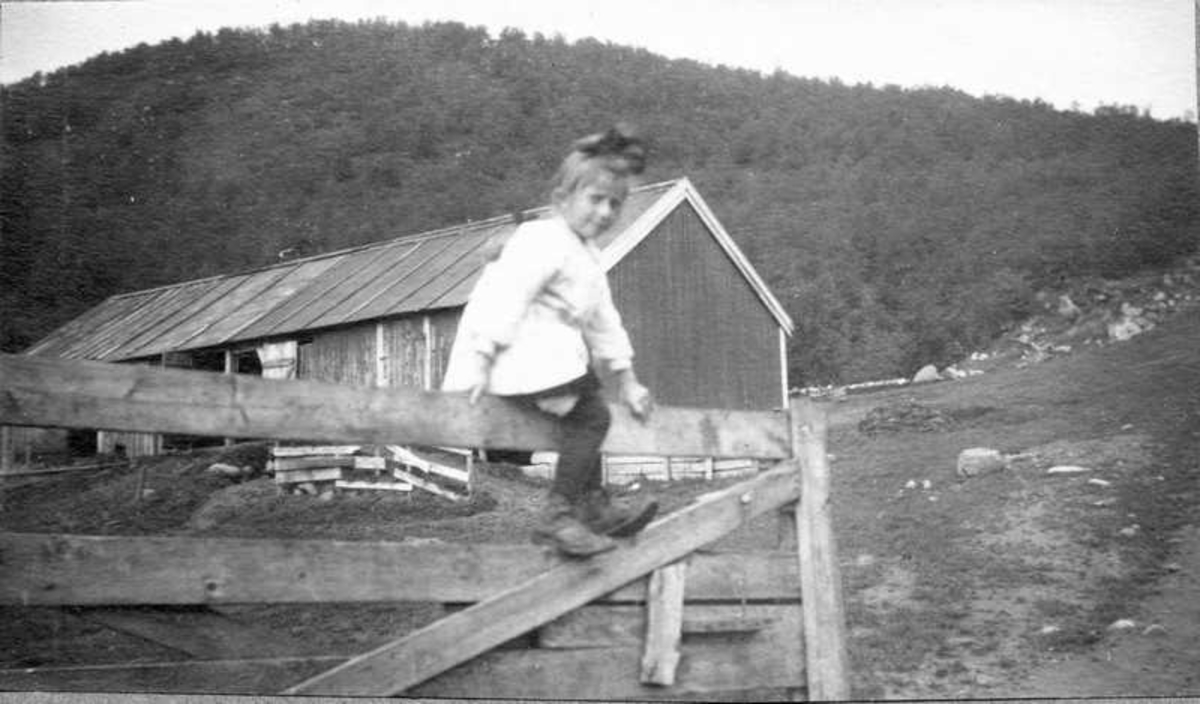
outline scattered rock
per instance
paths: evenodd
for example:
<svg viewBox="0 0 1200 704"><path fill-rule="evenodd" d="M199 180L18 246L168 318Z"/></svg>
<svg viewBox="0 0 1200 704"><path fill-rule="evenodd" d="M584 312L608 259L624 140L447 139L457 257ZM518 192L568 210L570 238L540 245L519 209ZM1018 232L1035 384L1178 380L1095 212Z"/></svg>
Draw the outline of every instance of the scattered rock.
<svg viewBox="0 0 1200 704"><path fill-rule="evenodd" d="M1168 633L1165 627L1159 624L1152 624L1143 630L1142 635L1147 636L1164 636Z"/></svg>
<svg viewBox="0 0 1200 704"><path fill-rule="evenodd" d="M325 490L318 495L317 500L323 502L328 502L334 499L334 490Z"/></svg>
<svg viewBox="0 0 1200 704"><path fill-rule="evenodd" d="M1078 473L1091 471L1090 468L1074 465L1058 465L1048 469L1047 473L1051 474L1074 473Z"/></svg>
<svg viewBox="0 0 1200 704"><path fill-rule="evenodd" d="M916 481L910 479L905 485L904 489L916 489L917 485Z"/></svg>
<svg viewBox="0 0 1200 704"><path fill-rule="evenodd" d="M922 488L926 490L930 490L932 487L932 482L927 479L922 481Z"/></svg>
<svg viewBox="0 0 1200 704"><path fill-rule="evenodd" d="M1061 631L1060 627L1056 625L1050 624L1042 627L1039 632L1042 635L1052 635Z"/></svg>
<svg viewBox="0 0 1200 704"><path fill-rule="evenodd" d="M953 420L936 409L908 400L873 408L859 423L857 428L865 434L871 435L881 432L899 432L907 430L926 432L948 429L954 425Z"/></svg>
<svg viewBox="0 0 1200 704"><path fill-rule="evenodd" d="M217 462L209 466L205 471L207 473L230 477L237 477L243 475L245 470L241 467L230 464L221 462Z"/></svg>
<svg viewBox="0 0 1200 704"><path fill-rule="evenodd" d="M1089 484L1105 487L1111 486L1111 482L1103 479L1097 478L1092 478L1088 480Z"/></svg>
<svg viewBox="0 0 1200 704"><path fill-rule="evenodd" d="M1140 531L1140 527L1137 523L1122 529L1118 532L1121 536L1128 537L1132 537L1136 535Z"/></svg>
<svg viewBox="0 0 1200 704"><path fill-rule="evenodd" d="M1108 626L1108 630L1121 631L1132 629L1136 627L1136 623L1131 619L1119 619Z"/></svg>
<svg viewBox="0 0 1200 704"><path fill-rule="evenodd" d="M1078 317L1082 312L1067 293L1059 296L1057 310L1058 315L1070 319Z"/></svg>
<svg viewBox="0 0 1200 704"><path fill-rule="evenodd" d="M957 474L961 477L972 477L1004 469L1008 466L1005 457L998 449L977 447L961 450L957 460Z"/></svg>
<svg viewBox="0 0 1200 704"><path fill-rule="evenodd" d="M316 487L311 481L298 484L295 488L296 492L311 495L316 495L318 492Z"/></svg>
<svg viewBox="0 0 1200 704"><path fill-rule="evenodd" d="M930 364L923 367L916 373L912 379L912 383L923 383L937 381L941 380L941 376L938 371L935 365Z"/></svg>

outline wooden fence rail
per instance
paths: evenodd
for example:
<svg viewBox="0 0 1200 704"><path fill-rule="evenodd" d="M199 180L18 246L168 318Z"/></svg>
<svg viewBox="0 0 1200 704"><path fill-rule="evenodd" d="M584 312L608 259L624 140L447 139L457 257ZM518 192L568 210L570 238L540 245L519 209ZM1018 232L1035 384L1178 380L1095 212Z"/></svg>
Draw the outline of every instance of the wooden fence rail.
<svg viewBox="0 0 1200 704"><path fill-rule="evenodd" d="M0 425L86 428L205 435L219 437L291 439L316 442L394 444L400 441L421 445L548 450L560 449L559 427L544 417L492 396L470 406L465 395L400 388L378 389L302 380L270 380L251 376L0 354ZM683 455L780 460L792 456L787 414L779 412L745 411L660 407L649 424L637 421L624 408L613 405L613 425L602 449L605 453Z"/></svg>
<svg viewBox="0 0 1200 704"><path fill-rule="evenodd" d="M849 696L840 582L830 521L824 414L811 403L795 400L788 413L662 407L644 424L614 405L614 422L602 449L609 453L778 459L774 467L655 521L635 539L590 560L565 560L527 546L476 546L387 543L0 534L0 603L32 605L196 604L266 601L296 602L423 600L467 602L469 607L353 658L257 664L278 670L276 679L250 677L249 692L287 675L307 677L286 693L384 695L400 693L463 696L482 691L565 697L576 680L570 668L591 667L577 679L607 686L611 696L641 696L651 692L639 683L640 662L648 662L651 682L689 681L682 691L718 691L722 682L788 684L803 676L810 699L845 699ZM557 424L494 397L469 406L464 395L400 389L355 388L309 381L276 381L242 376L0 354L0 424L89 428L342 443L411 444L553 450L561 446ZM519 655L495 648L525 633L601 603L646 602L649 574L689 559L686 581L663 592L694 601L734 580L748 602L757 588L768 599L779 600L780 579L799 587L801 607L728 626L726 617L685 609L658 622L657 653L639 652L636 645L616 646L583 658L555 648ZM775 556L750 555L710 557L698 551L756 517L794 505L799 550L786 566ZM695 633L718 627L755 631L755 636L727 653L710 641L692 645L682 662L675 651L685 622ZM490 687L510 661L525 663L525 675L503 678L511 689ZM0 684L26 681L36 673L0 673Z"/></svg>

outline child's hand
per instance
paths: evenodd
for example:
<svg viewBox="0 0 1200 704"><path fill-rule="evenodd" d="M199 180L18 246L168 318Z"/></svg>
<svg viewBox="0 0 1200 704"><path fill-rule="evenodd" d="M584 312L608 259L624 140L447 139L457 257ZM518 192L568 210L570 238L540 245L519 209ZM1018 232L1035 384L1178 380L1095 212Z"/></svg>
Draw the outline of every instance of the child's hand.
<svg viewBox="0 0 1200 704"><path fill-rule="evenodd" d="M618 400L628 407L636 418L644 422L649 418L653 410L654 404L650 391L637 381L632 369L626 369L617 373L618 385Z"/></svg>
<svg viewBox="0 0 1200 704"><path fill-rule="evenodd" d="M648 420L653 411L654 403L651 393L647 388L639 383L635 382L631 385L623 386L620 394L622 402L629 407L634 416L643 422Z"/></svg>
<svg viewBox="0 0 1200 704"><path fill-rule="evenodd" d="M470 382L467 386L469 393L468 401L470 405L474 405L482 395L487 387L490 375L493 360L490 356L480 353L473 356L475 362L472 366L470 372Z"/></svg>

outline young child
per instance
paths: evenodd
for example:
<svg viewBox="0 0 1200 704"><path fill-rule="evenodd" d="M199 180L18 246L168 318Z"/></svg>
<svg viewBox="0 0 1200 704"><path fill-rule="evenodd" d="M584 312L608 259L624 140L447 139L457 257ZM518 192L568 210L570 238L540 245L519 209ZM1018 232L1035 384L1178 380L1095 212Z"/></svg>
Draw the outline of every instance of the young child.
<svg viewBox="0 0 1200 704"><path fill-rule="evenodd" d="M577 141L557 172L551 195L553 217L521 223L496 258L486 266L463 312L443 384L446 391L469 391L472 404L484 393L499 394L554 417L567 428L542 523L535 531L535 540L551 543L567 556L585 557L614 548L616 538L634 534L648 523L658 507L653 503L632 509L616 505L603 487L600 449L611 420L597 373L615 384L617 398L641 420L648 418L654 404L648 390L637 381L632 365L633 349L613 301L595 240L615 223L628 192L630 179L643 170L645 152L640 140L619 127Z"/></svg>

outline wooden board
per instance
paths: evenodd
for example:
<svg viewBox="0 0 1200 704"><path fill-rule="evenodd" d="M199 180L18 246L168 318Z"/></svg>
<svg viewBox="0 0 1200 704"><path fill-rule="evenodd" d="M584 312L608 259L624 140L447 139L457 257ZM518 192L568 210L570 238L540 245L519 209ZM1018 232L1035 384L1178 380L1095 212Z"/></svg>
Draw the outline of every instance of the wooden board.
<svg viewBox="0 0 1200 704"><path fill-rule="evenodd" d="M287 457L270 460L270 468L277 472L284 471L303 470L329 468L354 468L357 458L350 456L319 456L317 457Z"/></svg>
<svg viewBox="0 0 1200 704"><path fill-rule="evenodd" d="M335 487L339 489L354 490L382 490L408 492L413 491L413 485L408 483L400 482L378 482L339 480L335 482Z"/></svg>
<svg viewBox="0 0 1200 704"><path fill-rule="evenodd" d="M644 606L621 605L589 605L572 611L538 629L538 646L549 649L610 647L617 645L641 645L646 632L646 610ZM748 634L763 630L785 617L788 611L799 612L799 602L788 604L684 603L682 633L686 636Z"/></svg>
<svg viewBox="0 0 1200 704"><path fill-rule="evenodd" d="M354 457L352 463L355 470L386 470L386 458L382 457Z"/></svg>
<svg viewBox="0 0 1200 704"><path fill-rule="evenodd" d="M269 629L203 608L180 609L137 607L104 607L80 610L77 615L116 630L134 635L170 647L197 658L214 660L225 659L295 656L312 652L309 645L285 632Z"/></svg>
<svg viewBox="0 0 1200 704"><path fill-rule="evenodd" d="M75 605L425 601L468 604L499 594L553 567L559 561L547 550L531 545L218 538L59 535L0 533L0 603L22 605ZM764 551L743 553L697 553L691 556L685 598L692 600L746 600L800 599L798 571L795 552ZM639 579L600 597L608 603L642 603L645 599L645 579Z"/></svg>
<svg viewBox="0 0 1200 704"><path fill-rule="evenodd" d="M317 455L352 455L361 449L361 445L329 445L327 446L279 446L272 448L272 455L277 458L282 457L305 457Z"/></svg>
<svg viewBox="0 0 1200 704"><path fill-rule="evenodd" d="M342 468L335 467L331 468L300 469L286 470L276 470L274 474L274 480L276 484L292 484L296 483L339 480L343 475Z"/></svg>
<svg viewBox="0 0 1200 704"><path fill-rule="evenodd" d="M648 585L646 634L643 650L639 680L643 684L670 686L674 684L680 655L680 646L683 630L684 589L686 570L686 561L679 561L655 570L650 576Z"/></svg>
<svg viewBox="0 0 1200 704"><path fill-rule="evenodd" d="M501 699L540 699L573 700L581 698L606 700L629 699L675 699L688 694L700 694L756 688L799 688L805 684L804 650L801 644L799 609L792 608L785 618L758 632L741 637L701 637L684 639L674 685L669 687L640 685L638 681L641 655L641 645L556 650L492 651L406 692L407 697L485 697Z"/></svg>
<svg viewBox="0 0 1200 704"><path fill-rule="evenodd" d="M536 450L560 448L560 426L543 415L496 397L485 397L472 407L464 395L400 388L362 388L305 380L271 380L248 376L5 354L0 355L0 424L177 433L236 438L306 439L317 442L391 444L399 443ZM791 455L788 423L784 413L659 407L648 424L634 419L624 407L613 404L613 424L602 448L607 453L687 455L784 459Z"/></svg>
<svg viewBox="0 0 1200 704"><path fill-rule="evenodd" d="M0 690L26 692L34 691L148 693L262 694L277 691L300 678L346 659L337 656L314 657L301 656L255 660L187 660L179 662L48 667L0 670Z"/></svg>
<svg viewBox="0 0 1200 704"><path fill-rule="evenodd" d="M791 608L792 615L751 636L742 638L685 638L674 687L648 687L637 684L640 645L562 650L495 650L429 681L410 692L415 697L531 699L679 699L698 694L706 700L725 700L724 694L753 689L772 693L783 688L801 688L804 683L804 655L799 634L799 610ZM55 691L254 694L273 693L316 672L346 660L339 656L282 657L31 668L0 670L0 691Z"/></svg>
<svg viewBox="0 0 1200 704"><path fill-rule="evenodd" d="M698 502L651 524L633 543L585 560L567 560L526 582L378 648L285 691L292 694L393 695L403 691L591 601L659 567L681 559L698 548L725 535L756 516L796 500L799 492L797 467L787 462L757 477L709 495Z"/></svg>
<svg viewBox="0 0 1200 704"><path fill-rule="evenodd" d="M407 448L389 444L388 449L395 460L406 465L465 484L469 482L469 472L442 464L420 456Z"/></svg>
<svg viewBox="0 0 1200 704"><path fill-rule="evenodd" d="M392 470L393 475L395 478L412 485L423 490L448 499L452 501L462 501L468 498L466 495L457 493L444 488L431 481L420 478L413 474L397 468Z"/></svg>

